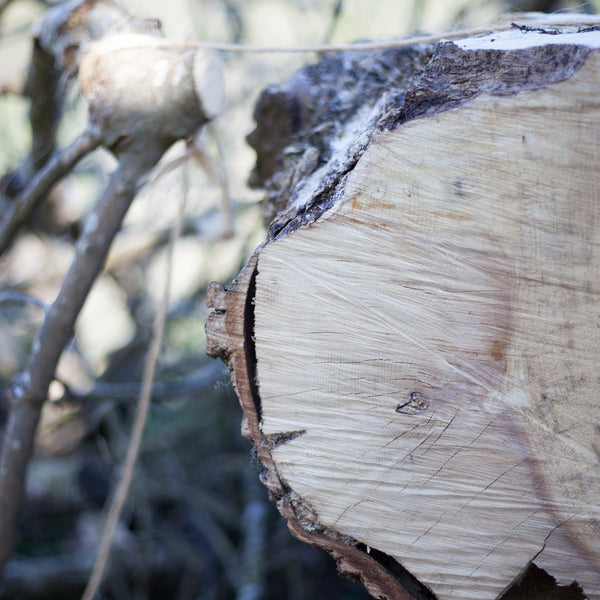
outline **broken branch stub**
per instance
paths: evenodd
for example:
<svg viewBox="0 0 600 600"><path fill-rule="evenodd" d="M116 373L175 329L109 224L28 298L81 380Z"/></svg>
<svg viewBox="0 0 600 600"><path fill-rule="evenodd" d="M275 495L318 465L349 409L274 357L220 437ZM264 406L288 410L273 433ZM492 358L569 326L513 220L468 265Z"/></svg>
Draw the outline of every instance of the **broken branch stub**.
<svg viewBox="0 0 600 600"><path fill-rule="evenodd" d="M31 168L38 170L52 155L55 135L67 86L77 75L82 55L91 43L113 33L126 31L158 35L160 31L160 25L157 20L139 19L128 14L116 4L103 0L70 0L48 10L32 25L33 53L26 84L26 93L31 99L30 117L33 131L33 142L29 169L22 175L26 181L31 177Z"/></svg>
<svg viewBox="0 0 600 600"><path fill-rule="evenodd" d="M45 12L32 26L33 49L24 92L31 99L30 116L32 139L30 155L16 170L0 178L0 254L7 249L20 227L43 201L52 185L71 168L57 169L56 163L63 163L64 153L55 150L55 137L61 116L63 101L70 86L76 79L82 55L92 42L114 33L125 31L158 35L160 31L160 24L155 20L137 19L113 3L106 0L72 0L53 7ZM100 140L101 130L91 125L82 136L83 145L75 142L79 148L86 144L93 148ZM39 186L40 178L47 184Z"/></svg>
<svg viewBox="0 0 600 600"><path fill-rule="evenodd" d="M182 49L158 37L141 34L116 34L90 45L80 65L80 79L82 91L88 102L91 121L98 125L104 133L107 145L117 153L134 141L143 145L147 153L154 144L160 153L177 139L186 138L220 112L223 102L223 82L220 62L215 54L201 49Z"/></svg>
<svg viewBox="0 0 600 600"><path fill-rule="evenodd" d="M336 86L328 65L312 67L310 92L292 85L270 91L280 120L291 110L284 140L260 123L251 140L268 154L260 175L277 213L267 243L259 248L229 291L213 286L215 308L207 327L209 353L227 358L244 412L244 433L251 439L266 470L260 475L294 535L329 551L347 574L362 581L375 597L453 600L484 600L551 597L600 599L600 485L598 380L600 264L600 173L600 30L565 25L561 17L538 16L521 28L418 50L426 60L412 62L412 74L389 80L366 96L363 86ZM305 104L320 96L335 108L354 92L364 103L355 110L320 115L329 132L290 118L310 114ZM382 62L374 53L371 68L346 56L338 68L374 73ZM312 144L320 159L304 162L298 148ZM268 96L260 109L268 115ZM394 102L384 95L394 88Z"/></svg>

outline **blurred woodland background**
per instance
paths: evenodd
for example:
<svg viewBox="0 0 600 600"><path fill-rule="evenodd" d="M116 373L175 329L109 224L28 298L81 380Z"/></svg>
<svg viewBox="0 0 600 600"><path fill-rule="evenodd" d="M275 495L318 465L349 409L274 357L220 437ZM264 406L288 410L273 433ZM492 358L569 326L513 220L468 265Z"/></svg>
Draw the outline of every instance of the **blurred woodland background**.
<svg viewBox="0 0 600 600"><path fill-rule="evenodd" d="M165 331L140 456L124 513L116 533L101 596L108 599L356 599L369 597L362 587L339 577L329 555L293 540L258 480L259 467L240 431L241 412L224 366L205 357L206 286L211 280L230 282L265 235L260 192L246 185L256 157L244 139L253 130L252 110L259 93L270 84L283 82L302 66L318 60L316 53L222 53L227 101L220 117L195 140L191 153L178 141L136 198L76 324L74 338L61 358L39 424L34 458L29 467L17 549L5 567L0 599L79 598L88 580L104 524L107 504L121 471L163 281L169 235L184 198L183 230L176 242ZM123 0L119 3L137 17L158 18L168 39L288 46L396 38L419 32L431 33L492 23L502 12L520 10L597 12L600 0L585 3L526 0L510 3L498 0ZM47 200L22 227L0 259L0 425L4 428L8 412L10 382L23 368L44 318L43 304L53 302L73 256L73 248L88 213L116 162L109 152L100 148L86 157L53 188ZM29 155L32 141L24 83L32 52L31 24L56 2L45 0L0 0L0 171L2 196L19 184L14 171ZM57 146L65 147L85 128L88 107L77 86L68 90L57 134Z"/></svg>

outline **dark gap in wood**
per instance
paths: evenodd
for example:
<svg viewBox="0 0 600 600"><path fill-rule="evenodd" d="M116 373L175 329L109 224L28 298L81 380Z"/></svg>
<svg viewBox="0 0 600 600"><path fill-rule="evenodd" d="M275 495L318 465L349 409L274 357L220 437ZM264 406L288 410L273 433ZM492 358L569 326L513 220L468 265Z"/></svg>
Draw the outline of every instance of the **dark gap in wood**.
<svg viewBox="0 0 600 600"><path fill-rule="evenodd" d="M266 435L265 439L269 442L271 449L274 449L305 434L308 430L304 429L302 430L292 431L275 434Z"/></svg>
<svg viewBox="0 0 600 600"><path fill-rule="evenodd" d="M256 278L259 270L256 266L249 281L245 304L244 327L244 347L245 361L247 368L249 386L257 418L258 424L261 420L262 416L262 410L256 377L256 351L254 339L255 320L254 301L256 289Z"/></svg>
<svg viewBox="0 0 600 600"><path fill-rule="evenodd" d="M285 212L282 218L276 218L269 227L268 232L268 240L271 241L280 237L286 237L301 227L309 225L316 222L323 214L329 210L344 193L346 176L353 170L363 152L359 152L352 159L344 170L334 176L326 188L314 197L311 202L303 206L292 215Z"/></svg>
<svg viewBox="0 0 600 600"><path fill-rule="evenodd" d="M501 596L498 600L588 600L588 597L576 581L568 585L559 585L554 578L543 569L531 563L520 577Z"/></svg>
<svg viewBox="0 0 600 600"><path fill-rule="evenodd" d="M391 574L416 600L438 600L436 595L424 585L396 560L387 554L374 548L369 548L367 553L367 548L364 544L360 543L356 547L367 554L384 567L387 572Z"/></svg>

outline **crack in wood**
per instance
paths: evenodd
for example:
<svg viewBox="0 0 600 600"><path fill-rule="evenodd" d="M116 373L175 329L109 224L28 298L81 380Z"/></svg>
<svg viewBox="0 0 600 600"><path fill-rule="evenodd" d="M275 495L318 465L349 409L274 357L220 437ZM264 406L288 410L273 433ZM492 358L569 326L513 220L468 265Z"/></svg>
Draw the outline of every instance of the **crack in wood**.
<svg viewBox="0 0 600 600"><path fill-rule="evenodd" d="M415 600L437 600L437 596L416 578L397 561L393 558L385 553L361 543L356 547L370 556L385 568L386 571L393 575L396 580L412 595Z"/></svg>
<svg viewBox="0 0 600 600"><path fill-rule="evenodd" d="M559 585L554 577L550 575L543 569L531 562L522 573L499 598L498 600L529 600L532 598L544 598L544 600L587 600L588 597L576 581L568 585Z"/></svg>
<svg viewBox="0 0 600 600"><path fill-rule="evenodd" d="M271 450L276 448L301 436L308 431L304 428L303 430L291 431L265 435L265 439L270 445Z"/></svg>
<svg viewBox="0 0 600 600"><path fill-rule="evenodd" d="M262 409L256 376L256 368L257 364L256 355L254 331L255 327L255 321L254 302L256 286L256 279L259 269L255 267L249 281L244 310L244 350L247 373L250 390L258 422L260 422L262 417Z"/></svg>

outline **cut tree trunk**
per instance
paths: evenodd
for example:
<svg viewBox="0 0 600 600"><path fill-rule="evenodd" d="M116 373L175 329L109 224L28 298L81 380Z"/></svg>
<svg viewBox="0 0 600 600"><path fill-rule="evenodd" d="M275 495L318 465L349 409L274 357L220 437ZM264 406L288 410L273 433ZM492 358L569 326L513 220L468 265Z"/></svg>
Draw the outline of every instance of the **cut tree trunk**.
<svg viewBox="0 0 600 600"><path fill-rule="evenodd" d="M600 598L600 30L573 17L521 17L518 26L479 37L381 52L334 55L300 72L289 85L265 91L257 107L258 129L249 137L259 156L252 182L266 187L270 234L229 289L213 283L209 291L208 353L228 361L244 412L243 432L252 440L264 467L261 477L295 536L332 553L344 573L363 582L374 597L458 600Z"/></svg>

